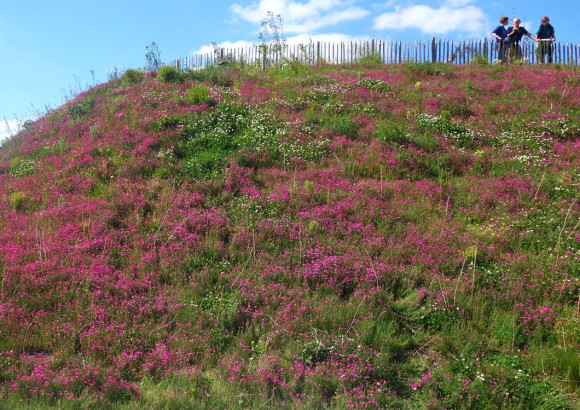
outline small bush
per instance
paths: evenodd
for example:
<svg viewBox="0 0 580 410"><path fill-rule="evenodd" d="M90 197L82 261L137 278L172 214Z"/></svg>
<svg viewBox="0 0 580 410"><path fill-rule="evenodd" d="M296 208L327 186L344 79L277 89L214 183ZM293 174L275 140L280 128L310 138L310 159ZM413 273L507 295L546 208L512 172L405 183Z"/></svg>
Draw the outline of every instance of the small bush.
<svg viewBox="0 0 580 410"><path fill-rule="evenodd" d="M172 66L168 65L164 65L166 66L161 67L158 72L158 78L162 81L164 82L177 83L181 81L181 75L180 71L176 68Z"/></svg>
<svg viewBox="0 0 580 410"><path fill-rule="evenodd" d="M128 86L138 84L143 80L143 73L140 71L133 69L129 69L124 73L123 80L123 84L124 86Z"/></svg>
<svg viewBox="0 0 580 410"><path fill-rule="evenodd" d="M209 89L202 85L194 85L187 90L187 94L185 98L186 101L194 105L200 105L207 102L209 95Z"/></svg>

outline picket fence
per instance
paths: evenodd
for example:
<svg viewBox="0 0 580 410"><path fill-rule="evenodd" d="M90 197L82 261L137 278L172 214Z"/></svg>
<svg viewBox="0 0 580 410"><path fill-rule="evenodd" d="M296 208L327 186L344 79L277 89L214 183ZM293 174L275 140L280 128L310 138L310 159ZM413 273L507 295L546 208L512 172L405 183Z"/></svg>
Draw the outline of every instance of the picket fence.
<svg viewBox="0 0 580 410"><path fill-rule="evenodd" d="M222 62L236 62L240 64L259 64L265 67L277 64L282 65L291 61L312 65L323 63L332 64L348 64L358 62L369 56L378 57L385 64L412 62L437 62L457 64L464 64L472 62L478 57L492 63L498 62L498 52L495 40L486 38L479 40L451 41L433 38L433 40L408 42L376 40L334 43L312 42L303 45L269 46L257 45L239 48L217 48L211 53L199 54L174 60L170 65L182 69L194 69L218 64ZM580 43L574 44L553 43L554 63L573 65L580 65ZM521 45L523 62L537 63L536 43L524 37Z"/></svg>

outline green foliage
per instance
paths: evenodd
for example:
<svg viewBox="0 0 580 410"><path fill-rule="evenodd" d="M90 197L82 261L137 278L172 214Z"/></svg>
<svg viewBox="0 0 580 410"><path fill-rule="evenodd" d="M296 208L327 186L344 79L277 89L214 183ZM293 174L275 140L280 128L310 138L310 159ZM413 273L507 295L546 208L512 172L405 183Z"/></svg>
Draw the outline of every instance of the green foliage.
<svg viewBox="0 0 580 410"><path fill-rule="evenodd" d="M357 86L364 87L370 90L374 90L383 93L387 92L391 90L391 87L387 84L382 81L368 78L366 78L359 80L356 84Z"/></svg>
<svg viewBox="0 0 580 410"><path fill-rule="evenodd" d="M187 93L184 99L191 104L196 105L200 105L207 102L209 98L209 90L206 86L200 85L194 85L187 89Z"/></svg>
<svg viewBox="0 0 580 410"><path fill-rule="evenodd" d="M174 147L174 155L182 161L182 169L184 173L195 179L208 177L219 172L227 161L228 157L244 147L253 147L260 150L278 146L278 137L281 133L281 127L274 124L268 116L260 114L240 105L222 103L205 117L188 124L182 133L182 141Z"/></svg>
<svg viewBox="0 0 580 410"><path fill-rule="evenodd" d="M406 136L404 131L400 125L393 121L384 121L380 122L373 132L373 136L378 139L386 143L402 143L406 141Z"/></svg>
<svg viewBox="0 0 580 410"><path fill-rule="evenodd" d="M474 138L473 132L462 124L452 120L450 111L442 111L440 116L434 116L427 114L417 114L417 123L418 129L424 132L435 133L441 136L445 136L456 140L459 146L465 146L472 142Z"/></svg>
<svg viewBox="0 0 580 410"><path fill-rule="evenodd" d="M483 66L486 66L490 64L489 60L485 54L479 53L475 53L472 59L472 63Z"/></svg>
<svg viewBox="0 0 580 410"><path fill-rule="evenodd" d="M125 86L129 86L133 85L138 84L143 81L143 74L141 71L133 69L130 69L126 70L123 76L123 85Z"/></svg>
<svg viewBox="0 0 580 410"><path fill-rule="evenodd" d="M158 77L161 81L171 83L177 83L181 82L182 78L181 72L175 67L169 65L165 65L158 69Z"/></svg>
<svg viewBox="0 0 580 410"><path fill-rule="evenodd" d="M359 128L351 118L346 116L332 116L334 117L329 117L322 120L322 127L334 131L339 135L344 136L351 138L356 138L359 133Z"/></svg>
<svg viewBox="0 0 580 410"><path fill-rule="evenodd" d="M300 354L300 359L302 363L308 366L312 366L318 363L325 361L329 356L331 352L332 348L327 348L316 336L314 340L305 344Z"/></svg>
<svg viewBox="0 0 580 410"><path fill-rule="evenodd" d="M328 85L334 83L334 80L330 77L326 75L320 74L313 74L315 75L310 75L303 77L298 80L299 85L304 86L315 86Z"/></svg>
<svg viewBox="0 0 580 410"><path fill-rule="evenodd" d="M364 65L369 65L374 67L378 67L384 63L382 58L380 54L376 50L368 49L369 50L364 50L362 54L358 59L358 63Z"/></svg>
<svg viewBox="0 0 580 410"><path fill-rule="evenodd" d="M10 195L10 202L13 210L16 211L20 211L24 209L27 201L27 195L22 192L12 192Z"/></svg>
<svg viewBox="0 0 580 410"><path fill-rule="evenodd" d="M228 87L233 84L232 80L229 75L228 71L226 71L220 67L208 66L204 68L194 69L186 68L182 74L183 81L187 81L210 82L215 85L224 87Z"/></svg>
<svg viewBox="0 0 580 410"><path fill-rule="evenodd" d="M69 115L73 120L77 120L82 118L87 115L91 112L94 106L95 102L95 97L94 92L86 95L77 102L74 102L67 106L66 110Z"/></svg>
<svg viewBox="0 0 580 410"><path fill-rule="evenodd" d="M182 126L186 124L186 119L180 116L174 116L169 115L165 116L160 116L155 122L150 125L152 130L157 131L162 131L179 126Z"/></svg>
<svg viewBox="0 0 580 410"><path fill-rule="evenodd" d="M303 61L296 57L292 58L285 58L284 61L285 68L288 68L290 72L292 72L296 76L302 76L309 72L309 67L307 63Z"/></svg>
<svg viewBox="0 0 580 410"><path fill-rule="evenodd" d="M403 66L403 72L410 76L412 80L419 77L416 76L439 76L447 78L451 78L454 74L454 66L447 64L436 62L438 63L427 62L423 63L413 62L405 62Z"/></svg>
<svg viewBox="0 0 580 410"><path fill-rule="evenodd" d="M9 162L9 170L10 174L14 177L21 177L33 174L35 171L35 166L36 162L34 158L26 158L28 159L20 158L16 158Z"/></svg>

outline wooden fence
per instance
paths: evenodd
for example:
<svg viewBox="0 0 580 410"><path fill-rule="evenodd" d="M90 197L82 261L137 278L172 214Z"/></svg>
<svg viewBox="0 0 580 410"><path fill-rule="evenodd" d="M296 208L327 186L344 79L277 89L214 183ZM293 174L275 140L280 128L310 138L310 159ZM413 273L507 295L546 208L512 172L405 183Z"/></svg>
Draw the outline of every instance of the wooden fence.
<svg viewBox="0 0 580 410"><path fill-rule="evenodd" d="M380 59L384 64L411 62L438 62L458 64L472 63L476 58L485 59L494 64L498 59L498 51L494 39L459 41L450 41L433 38L427 41L404 42L373 40L358 42L325 43L319 42L302 45L281 45L266 47L259 45L240 48L216 48L213 53L199 54L174 60L171 65L181 69L194 69L218 64L220 61L235 62L242 64L259 64L265 67L295 61L311 65L323 62L333 64L348 64L362 61L366 58ZM580 43L574 44L553 43L553 63L580 65ZM521 45L523 62L537 63L536 42L524 38Z"/></svg>

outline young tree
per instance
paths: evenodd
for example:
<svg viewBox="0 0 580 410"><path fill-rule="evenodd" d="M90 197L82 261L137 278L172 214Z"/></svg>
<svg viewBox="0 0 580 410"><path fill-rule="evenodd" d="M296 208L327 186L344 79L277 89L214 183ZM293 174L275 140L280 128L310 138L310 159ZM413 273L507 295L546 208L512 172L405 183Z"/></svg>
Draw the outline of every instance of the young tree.
<svg viewBox="0 0 580 410"><path fill-rule="evenodd" d="M276 17L272 11L267 11L267 18L261 22L261 30L258 37L261 42L260 47L262 51L263 65L264 68L271 63L281 63L287 46L283 31L283 19L279 13Z"/></svg>
<svg viewBox="0 0 580 410"><path fill-rule="evenodd" d="M146 64L145 69L153 71L157 70L164 65L163 64L160 56L161 54L155 41L151 41L153 42L148 46L146 46L147 53L145 54Z"/></svg>

